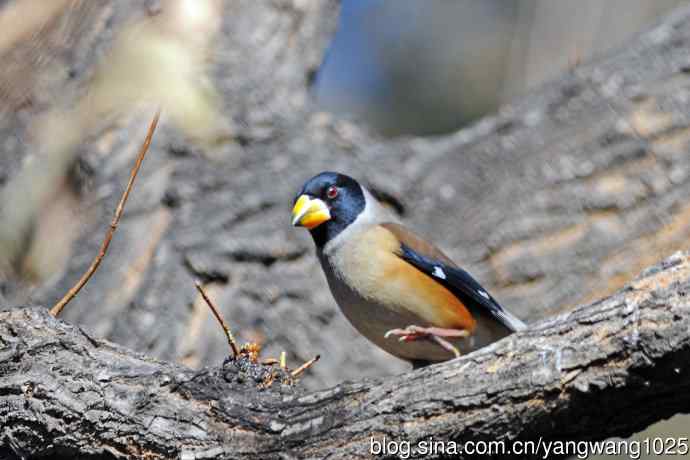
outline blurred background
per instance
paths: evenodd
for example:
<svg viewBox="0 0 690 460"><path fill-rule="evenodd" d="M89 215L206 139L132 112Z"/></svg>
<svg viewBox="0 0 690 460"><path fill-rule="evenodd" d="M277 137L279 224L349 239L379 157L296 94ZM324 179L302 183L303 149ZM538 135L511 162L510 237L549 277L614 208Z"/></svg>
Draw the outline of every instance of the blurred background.
<svg viewBox="0 0 690 460"><path fill-rule="evenodd" d="M424 135L453 131L545 81L553 78L582 61L622 45L632 36L654 22L660 15L685 2L681 0L587 0L576 2L564 0L427 0L343 0L339 29L316 81L315 90L318 102L323 109L356 117L388 136L405 134Z"/></svg>
<svg viewBox="0 0 690 460"><path fill-rule="evenodd" d="M242 340L260 340L271 355L286 349L294 362L304 361L318 351L327 355L303 381L307 388L322 388L344 380L401 373L407 366L373 348L353 331L336 309L313 257L311 241L287 226L290 198L306 178L322 169L337 167L365 179L404 217L439 239L444 247L525 318L540 318L540 308L565 308L614 291L643 268L687 244L689 213L682 208L688 183L686 139L667 145L668 168L649 178L656 164L641 160L635 137L672 122L645 106L625 127L615 120L600 125L607 142L624 144L617 158L630 153L633 165L600 182L586 182L567 204L542 202L530 195L514 205L515 215L496 215L463 206L482 197L465 195L476 177L498 190L487 202L511 199L530 186L526 176L553 173L541 192L551 196L554 186L610 167L584 151L558 150L515 138L485 149L485 156L466 156L462 139L481 137L483 126L473 123L587 61L622 46L684 0L342 0L338 17L333 3L323 0L276 2L249 0L0 0L0 287L1 305L52 304L74 281L94 256L154 107L164 107L162 124L108 257L92 282L68 309L66 318L127 347L195 367L219 364L228 351L218 328L194 290L191 277L202 278ZM521 163L519 148L553 152L541 170L514 178L497 151ZM687 434L688 419L678 419L653 428L665 436ZM434 161L451 176L443 189L426 176ZM519 233L537 234L544 229L555 232L553 238L533 242ZM391 180L403 161L411 180ZM298 11L300 20L285 19L285 4ZM640 250L631 264L625 244ZM514 233L494 231L497 221ZM431 152L427 158L414 158L417 151ZM534 123L550 123L551 112ZM570 168L585 164L590 172ZM657 206L655 198L671 197Z"/></svg>

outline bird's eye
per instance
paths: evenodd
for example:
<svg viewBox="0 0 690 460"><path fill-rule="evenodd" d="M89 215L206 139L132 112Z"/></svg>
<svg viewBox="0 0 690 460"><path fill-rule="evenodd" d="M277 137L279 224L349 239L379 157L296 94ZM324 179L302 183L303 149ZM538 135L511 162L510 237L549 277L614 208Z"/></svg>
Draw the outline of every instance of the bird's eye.
<svg viewBox="0 0 690 460"><path fill-rule="evenodd" d="M333 199L337 197L338 195L338 190L336 186L331 186L327 189L326 194L326 195L329 199Z"/></svg>

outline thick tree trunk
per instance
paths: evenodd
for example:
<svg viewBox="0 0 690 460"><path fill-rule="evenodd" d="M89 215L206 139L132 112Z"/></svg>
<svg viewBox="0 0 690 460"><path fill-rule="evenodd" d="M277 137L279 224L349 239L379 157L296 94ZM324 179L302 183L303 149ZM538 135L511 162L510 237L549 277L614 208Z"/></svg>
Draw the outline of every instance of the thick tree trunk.
<svg viewBox="0 0 690 460"><path fill-rule="evenodd" d="M224 367L195 371L173 364L157 361L87 334L80 328L51 318L43 308L16 309L0 314L0 370L0 425L4 427L1 441L6 455L59 458L98 456L105 458L259 459L284 458L370 458L371 440L406 441L415 446L431 437L448 442L505 441L504 449L512 449L510 441L540 438L544 441L575 439L595 440L630 434L657 420L690 410L690 255L679 253L645 273L617 294L566 314L534 324L532 328L465 357L391 378L341 384L328 390L311 393L279 383L260 391L255 380L242 378L231 361ZM494 451L496 458L505 458L510 450Z"/></svg>

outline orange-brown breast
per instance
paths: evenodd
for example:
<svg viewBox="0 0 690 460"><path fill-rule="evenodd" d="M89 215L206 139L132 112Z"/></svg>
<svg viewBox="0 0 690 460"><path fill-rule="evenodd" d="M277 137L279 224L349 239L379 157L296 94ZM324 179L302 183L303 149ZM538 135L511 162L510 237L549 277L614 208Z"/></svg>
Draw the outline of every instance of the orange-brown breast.
<svg viewBox="0 0 690 460"><path fill-rule="evenodd" d="M341 253L343 258L339 261L346 269L349 284L357 289L362 295L404 315L414 314L429 324L437 327L463 329L473 331L476 325L475 320L462 302L453 294L430 276L417 269L399 256L401 240L412 249L447 264L455 265L439 250L397 224L383 224L366 230L356 238L356 243L350 243Z"/></svg>

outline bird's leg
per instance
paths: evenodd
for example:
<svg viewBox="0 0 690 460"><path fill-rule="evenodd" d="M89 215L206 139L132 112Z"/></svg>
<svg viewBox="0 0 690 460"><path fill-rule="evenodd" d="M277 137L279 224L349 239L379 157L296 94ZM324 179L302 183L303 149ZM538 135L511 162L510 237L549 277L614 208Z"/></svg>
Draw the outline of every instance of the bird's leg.
<svg viewBox="0 0 690 460"><path fill-rule="evenodd" d="M399 336L399 340L407 342L424 338L431 339L443 348L448 351L459 357L460 353L458 349L445 338L464 338L469 337L470 332L466 330L441 328L437 327L423 327L411 325L403 329L393 329L386 332L383 338L388 338L392 336Z"/></svg>
<svg viewBox="0 0 690 460"><path fill-rule="evenodd" d="M461 356L461 354L457 347L456 347L452 344L446 340L440 337L435 335L433 335L429 336L439 345L446 350L454 354L455 357L457 358Z"/></svg>
<svg viewBox="0 0 690 460"><path fill-rule="evenodd" d="M386 338L393 336L400 336L400 339L404 341L409 341L431 336L450 338L464 338L469 337L470 333L468 330L433 327L422 327L414 325L411 325L403 329L392 329L386 332L384 336Z"/></svg>

